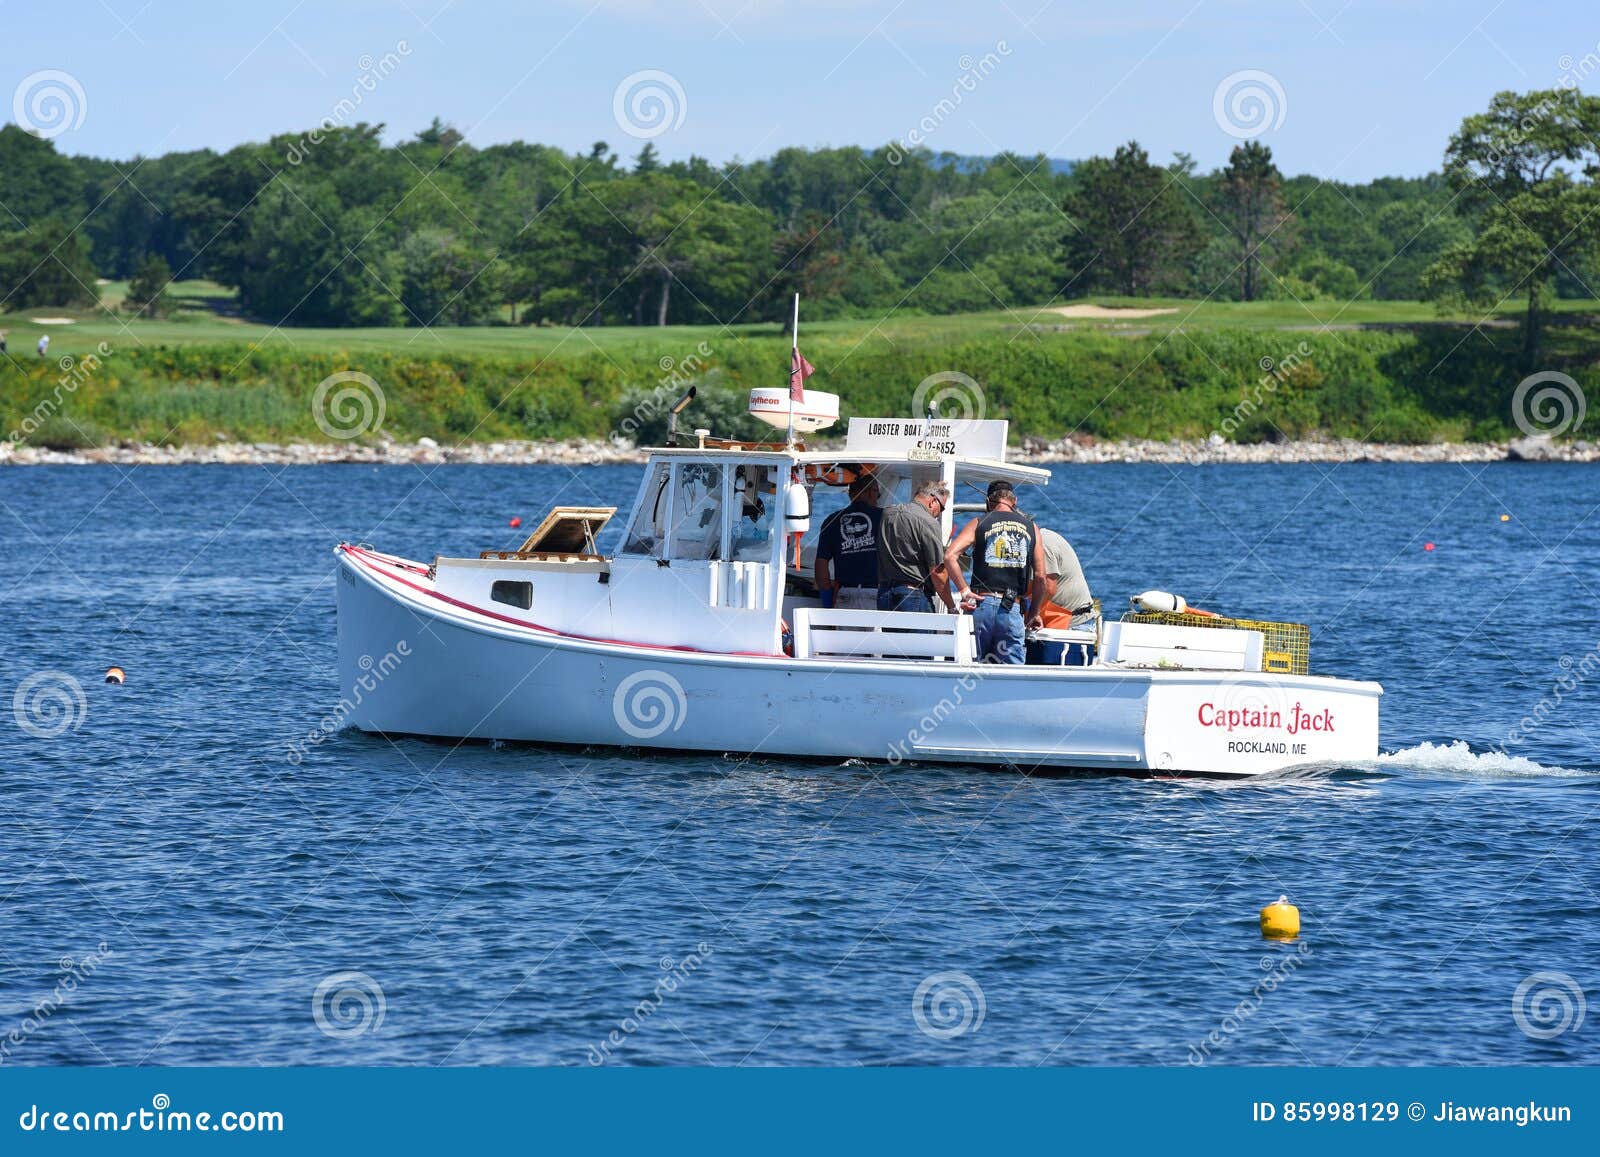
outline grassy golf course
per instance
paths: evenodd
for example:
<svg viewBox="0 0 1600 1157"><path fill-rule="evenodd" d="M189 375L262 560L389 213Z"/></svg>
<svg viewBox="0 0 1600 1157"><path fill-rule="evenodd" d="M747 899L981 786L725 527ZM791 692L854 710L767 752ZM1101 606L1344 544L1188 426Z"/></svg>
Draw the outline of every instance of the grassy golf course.
<svg viewBox="0 0 1600 1157"><path fill-rule="evenodd" d="M802 348L820 371L811 384L842 394L846 412L906 412L919 380L952 369L975 379L986 415L1010 418L1014 437L1195 438L1219 430L1237 441L1281 440L1317 433L1374 441L1495 440L1516 434L1509 403L1518 382L1536 369L1566 372L1588 389L1599 385L1600 333L1593 301L1560 301L1546 336L1544 365L1529 368L1520 358L1521 301L1488 313L1444 313L1429 303L1330 300L1233 302L1100 297L1066 304L938 317L893 315L883 320L802 321ZM77 449L125 439L171 445L220 439L273 442L326 440L310 404L318 382L345 370L366 374L383 392L385 418L375 436L448 442L604 436L637 407L642 396L693 380L704 392L700 411L725 429L736 421L744 389L783 382L788 341L777 325L566 328L541 326L332 329L274 327L237 317L230 291L209 281L175 282L163 318L136 317L119 309L127 285L104 282L99 309L36 309L0 317L10 348L0 374L0 431L20 431L35 445ZM52 339L47 358L34 352L41 334Z"/></svg>

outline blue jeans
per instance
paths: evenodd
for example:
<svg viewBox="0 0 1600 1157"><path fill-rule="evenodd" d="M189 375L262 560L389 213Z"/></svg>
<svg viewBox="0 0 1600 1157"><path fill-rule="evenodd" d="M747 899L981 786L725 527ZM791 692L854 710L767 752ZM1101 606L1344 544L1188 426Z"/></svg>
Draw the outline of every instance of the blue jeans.
<svg viewBox="0 0 1600 1157"><path fill-rule="evenodd" d="M924 591L917 587L909 586L897 586L885 588L880 588L877 595L877 606L880 611L913 612L929 612L933 610L931 599Z"/></svg>
<svg viewBox="0 0 1600 1157"><path fill-rule="evenodd" d="M1001 599L994 597L982 598L972 613L975 640L980 659L987 662L1002 664L1023 664L1026 658L1025 627L1020 604L1014 603L1008 612L1001 612Z"/></svg>

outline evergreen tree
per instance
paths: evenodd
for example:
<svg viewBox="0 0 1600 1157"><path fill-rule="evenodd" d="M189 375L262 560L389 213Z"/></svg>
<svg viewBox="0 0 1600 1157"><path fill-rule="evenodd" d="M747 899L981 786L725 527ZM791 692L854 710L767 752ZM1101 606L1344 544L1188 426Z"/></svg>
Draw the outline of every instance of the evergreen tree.
<svg viewBox="0 0 1600 1157"><path fill-rule="evenodd" d="M150 253L143 260L130 281L125 304L136 312L154 316L165 312L168 302L168 288L172 279L170 266L160 254Z"/></svg>
<svg viewBox="0 0 1600 1157"><path fill-rule="evenodd" d="M1288 231L1292 219L1286 207L1282 192L1282 177L1272 160L1271 150L1255 139L1232 149L1227 167L1221 172L1218 188L1218 215L1227 227L1236 247L1241 301L1254 301L1261 293L1262 272L1266 265L1265 256L1283 252L1292 247L1292 237Z"/></svg>
<svg viewBox="0 0 1600 1157"><path fill-rule="evenodd" d="M1074 228L1061 239L1067 260L1068 289L1106 288L1129 297L1182 291L1187 285L1189 263L1205 244L1201 227L1173 171L1151 164L1145 151L1134 140L1118 149L1112 158L1090 158L1074 172L1074 188L1063 207Z"/></svg>

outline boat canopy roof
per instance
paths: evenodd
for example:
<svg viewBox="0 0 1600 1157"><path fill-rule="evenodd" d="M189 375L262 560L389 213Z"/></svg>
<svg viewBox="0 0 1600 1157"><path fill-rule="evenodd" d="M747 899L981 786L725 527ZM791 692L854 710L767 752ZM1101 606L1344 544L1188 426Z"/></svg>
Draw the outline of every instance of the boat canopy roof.
<svg viewBox="0 0 1600 1157"><path fill-rule="evenodd" d="M883 468L885 473L909 474L920 469L937 474L945 461L954 461L957 484L983 484L1002 479L1016 484L1047 485L1051 474L1044 468L958 455L947 458L918 458L903 452L864 452L843 447L830 450L793 450L755 443L736 446L678 447L652 447L647 451L652 458L749 459L786 460L796 465L862 464Z"/></svg>
<svg viewBox="0 0 1600 1157"><path fill-rule="evenodd" d="M955 479L958 484L986 485L993 480L1005 480L1017 484L1047 485L1051 475L1047 469L983 458L959 456L951 457L955 467ZM845 462L882 467L897 467L900 474L917 467L939 470L943 459L916 459L902 453L863 453L842 448L836 451L805 451L795 455L800 464L828 464Z"/></svg>

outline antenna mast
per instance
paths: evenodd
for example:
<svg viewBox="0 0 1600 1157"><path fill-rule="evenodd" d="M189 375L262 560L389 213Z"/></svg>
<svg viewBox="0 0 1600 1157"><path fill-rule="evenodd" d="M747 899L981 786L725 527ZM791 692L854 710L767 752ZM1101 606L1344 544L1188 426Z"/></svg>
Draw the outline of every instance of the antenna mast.
<svg viewBox="0 0 1600 1157"><path fill-rule="evenodd" d="M796 292L793 299L792 326L792 350L791 354L789 418L785 445L792 450L795 444L795 409L798 404L794 397L794 377L799 371L798 336L798 319L800 295ZM800 385L803 391L803 375Z"/></svg>

